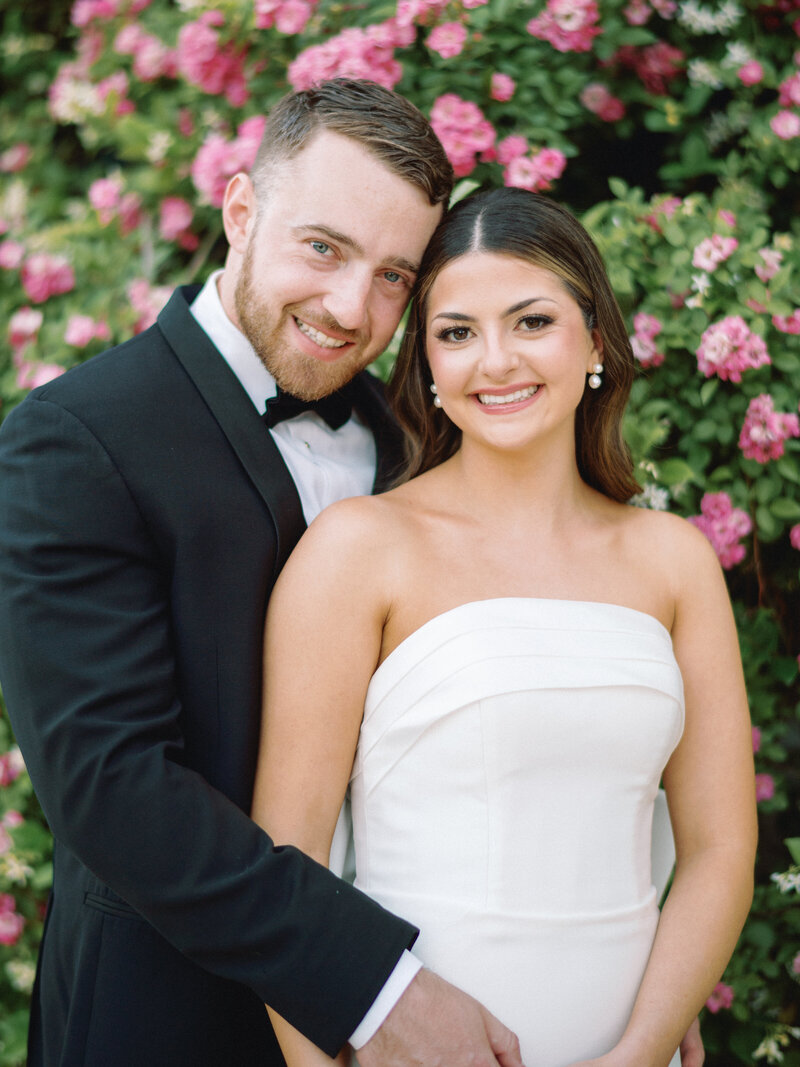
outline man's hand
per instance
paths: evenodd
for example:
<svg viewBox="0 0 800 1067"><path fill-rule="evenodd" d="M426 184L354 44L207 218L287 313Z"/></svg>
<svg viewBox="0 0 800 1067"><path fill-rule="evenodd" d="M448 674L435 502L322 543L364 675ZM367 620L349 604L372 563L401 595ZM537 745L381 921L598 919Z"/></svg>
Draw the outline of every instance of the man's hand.
<svg viewBox="0 0 800 1067"><path fill-rule="evenodd" d="M695 1018L680 1045L681 1061L681 1067L702 1067L705 1060L704 1048L700 1028L699 1018Z"/></svg>
<svg viewBox="0 0 800 1067"><path fill-rule="evenodd" d="M518 1039L475 1000L429 971L421 969L375 1035L357 1054L360 1067L497 1067L523 1067Z"/></svg>

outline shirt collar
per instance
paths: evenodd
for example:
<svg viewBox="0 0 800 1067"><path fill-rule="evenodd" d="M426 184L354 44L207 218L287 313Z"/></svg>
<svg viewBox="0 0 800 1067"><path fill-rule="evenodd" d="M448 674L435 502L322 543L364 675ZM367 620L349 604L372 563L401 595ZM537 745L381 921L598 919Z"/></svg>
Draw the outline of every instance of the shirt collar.
<svg viewBox="0 0 800 1067"><path fill-rule="evenodd" d="M218 292L218 281L224 271L219 270L212 273L190 307L191 312L231 368L260 414L264 414L267 399L277 394L277 387L273 377L264 365L246 337L233 323L225 312Z"/></svg>

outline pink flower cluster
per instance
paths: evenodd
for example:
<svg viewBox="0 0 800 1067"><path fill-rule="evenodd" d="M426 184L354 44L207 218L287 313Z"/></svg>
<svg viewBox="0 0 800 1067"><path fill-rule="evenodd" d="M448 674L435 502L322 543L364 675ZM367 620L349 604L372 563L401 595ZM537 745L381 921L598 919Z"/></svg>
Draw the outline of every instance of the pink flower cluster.
<svg viewBox="0 0 800 1067"><path fill-rule="evenodd" d="M73 25L79 28L85 27L95 20L104 20L112 18L124 12L130 15L138 14L150 4L152 0L76 0L71 11L71 21Z"/></svg>
<svg viewBox="0 0 800 1067"><path fill-rule="evenodd" d="M167 197L160 203L159 232L163 239L169 241L176 241L184 250L191 251L196 249L199 243L199 238L190 229L193 217L193 209L190 203L181 197Z"/></svg>
<svg viewBox="0 0 800 1067"><path fill-rule="evenodd" d="M8 341L15 353L19 352L28 344L35 339L43 323L43 314L40 310L25 306L14 313L11 317L8 324Z"/></svg>
<svg viewBox="0 0 800 1067"><path fill-rule="evenodd" d="M800 70L783 81L779 86L779 103L781 107L800 107Z"/></svg>
<svg viewBox="0 0 800 1067"><path fill-rule="evenodd" d="M783 140L789 140L800 136L800 116L794 112L784 109L779 111L770 121L769 125L777 137Z"/></svg>
<svg viewBox="0 0 800 1067"><path fill-rule="evenodd" d="M714 234L700 242L694 249L692 260L692 266L705 271L713 272L719 264L731 256L738 246L738 240L733 237L725 237L718 234Z"/></svg>
<svg viewBox="0 0 800 1067"><path fill-rule="evenodd" d="M230 141L220 134L213 133L206 138L197 154L191 168L191 177L204 201L215 207L221 207L227 182L235 174L248 171L254 162L265 124L264 116L255 116L239 124L236 138Z"/></svg>
<svg viewBox="0 0 800 1067"><path fill-rule="evenodd" d="M20 243L11 239L0 242L0 268L7 270L15 270L19 268L24 258L25 252L25 247Z"/></svg>
<svg viewBox="0 0 800 1067"><path fill-rule="evenodd" d="M322 44L311 46L300 53L288 67L288 81L296 91L308 89L319 81L340 76L373 81L391 90L402 76L402 68L394 56L394 48L408 46L415 38L414 24L391 19L382 23L371 25L364 29L351 26Z"/></svg>
<svg viewBox="0 0 800 1067"><path fill-rule="evenodd" d="M99 340L106 341L110 339L111 333L107 323L103 320L97 321L86 315L72 315L68 320L64 335L64 340L66 344L79 348L84 348L93 340Z"/></svg>
<svg viewBox="0 0 800 1067"><path fill-rule="evenodd" d="M0 944L10 946L17 942L25 925L25 920L23 916L16 912L15 907L16 903L14 897L9 894L0 894Z"/></svg>
<svg viewBox="0 0 800 1067"><path fill-rule="evenodd" d="M13 846L13 839L8 831L22 824L24 820L22 816L18 811L11 809L4 814L0 821L0 856L10 851Z"/></svg>
<svg viewBox="0 0 800 1067"><path fill-rule="evenodd" d="M543 191L549 189L554 181L561 177L566 165L566 158L560 150L551 148L543 148L536 152L531 152L530 156L518 156L512 159L504 171L504 182L506 186L523 188L533 191Z"/></svg>
<svg viewBox="0 0 800 1067"><path fill-rule="evenodd" d="M773 777L769 774L763 773L755 774L756 796L756 801L759 802L773 798L775 793L775 785Z"/></svg>
<svg viewBox="0 0 800 1067"><path fill-rule="evenodd" d="M186 24L180 30L177 43L176 64L178 70L188 82L213 95L224 95L230 104L236 107L242 106L250 98L244 71L247 48L237 48L235 42L221 43L217 28L224 25L225 18L221 11L213 10L203 13L197 21Z"/></svg>
<svg viewBox="0 0 800 1067"><path fill-rule="evenodd" d="M507 102L512 98L516 89L516 84L510 76L499 72L494 72L491 77L490 90L490 97L494 100L501 102Z"/></svg>
<svg viewBox="0 0 800 1067"><path fill-rule="evenodd" d="M734 992L733 988L722 982L718 982L706 1002L707 1009L714 1015L722 1009L729 1009L733 1003L734 997Z"/></svg>
<svg viewBox="0 0 800 1067"><path fill-rule="evenodd" d="M698 368L706 378L716 374L721 380L729 380L737 383L741 381L741 375L747 369L760 367L771 362L763 339L751 331L740 316L729 316L707 328L702 335L700 345L697 350Z"/></svg>
<svg viewBox="0 0 800 1067"><path fill-rule="evenodd" d="M88 192L89 203L97 213L101 226L107 226L115 219L119 219L120 230L123 235L135 230L141 222L141 199L136 192L125 193L121 175L117 175L95 180L91 185Z"/></svg>
<svg viewBox="0 0 800 1067"><path fill-rule="evenodd" d="M743 560L746 550L739 540L752 531L752 521L745 511L733 507L730 496L724 492L718 493L706 493L701 500L701 515L689 517L688 521L694 525L707 537L715 551L723 568L729 569Z"/></svg>
<svg viewBox="0 0 800 1067"><path fill-rule="evenodd" d="M450 22L437 25L429 34L426 41L427 47L444 58L452 58L459 55L462 51L467 38L467 29L461 22Z"/></svg>
<svg viewBox="0 0 800 1067"><path fill-rule="evenodd" d="M662 41L641 48L634 45L623 45L608 62L600 65L605 66L620 65L633 71L649 92L655 95L666 95L670 92L668 83L680 75L684 66L684 53L678 48Z"/></svg>
<svg viewBox="0 0 800 1067"><path fill-rule="evenodd" d="M65 257L46 253L33 253L22 264L21 277L22 285L29 299L35 303L41 303L53 296L71 291L75 285L75 277L74 270Z"/></svg>
<svg viewBox="0 0 800 1067"><path fill-rule="evenodd" d="M800 308L796 308L789 316L784 316L774 315L772 318L772 324L781 332L795 335L800 334Z"/></svg>
<svg viewBox="0 0 800 1067"><path fill-rule="evenodd" d="M32 156L32 151L28 143L20 142L5 150L0 156L0 171L7 173L15 173L21 171L26 166Z"/></svg>
<svg viewBox="0 0 800 1067"><path fill-rule="evenodd" d="M586 85L580 94L580 102L590 111L604 121L611 122L616 121L624 117L626 111L624 103L610 92L606 86L598 82L593 82Z"/></svg>
<svg viewBox="0 0 800 1067"><path fill-rule="evenodd" d="M112 49L119 54L133 56L133 74L142 81L149 82L163 76L175 77L178 70L178 61L176 51L168 48L160 39L148 33L138 23L129 23L121 29L114 41Z"/></svg>
<svg viewBox="0 0 800 1067"><path fill-rule="evenodd" d="M435 99L430 118L432 127L441 142L457 176L462 177L468 175L475 167L478 154L493 148L496 132L477 105L451 92Z"/></svg>
<svg viewBox="0 0 800 1067"><path fill-rule="evenodd" d="M672 0L651 0L651 4L646 0L632 0L623 10L623 14L630 25L638 26L646 24L655 12L666 20L673 18L677 10L677 4Z"/></svg>
<svg viewBox="0 0 800 1067"><path fill-rule="evenodd" d="M761 394L749 402L738 444L744 456L763 464L771 460L780 458L784 453L784 443L787 439L800 436L800 417L793 413L779 413L774 411L774 398L768 394Z"/></svg>
<svg viewBox="0 0 800 1067"><path fill-rule="evenodd" d="M749 87L760 83L764 77L764 68L757 60L751 59L746 62L738 69L737 74L742 84Z"/></svg>
<svg viewBox="0 0 800 1067"><path fill-rule="evenodd" d="M552 47L561 52L585 52L591 50L594 38L602 32L599 22L599 9L595 0L547 0L545 9L540 15L528 22L526 29L532 36L550 43Z"/></svg>
<svg viewBox="0 0 800 1067"><path fill-rule="evenodd" d="M0 787L5 787L11 784L22 774L25 769L24 761L18 746L15 746L0 755Z"/></svg>
<svg viewBox="0 0 800 1067"><path fill-rule="evenodd" d="M640 312L635 315L633 320L634 332L630 339L634 357L640 362L643 367L656 367L664 362L664 355L657 350L655 339L662 330L662 324L657 318L644 312Z"/></svg>
<svg viewBox="0 0 800 1067"><path fill-rule="evenodd" d="M133 332L139 334L154 324L159 313L171 295L172 290L165 286L153 287L145 278L139 278L130 283L127 289L127 295L133 309L139 316L134 326Z"/></svg>
<svg viewBox="0 0 800 1067"><path fill-rule="evenodd" d="M754 754L760 750L761 744L761 730L756 726L751 726L752 748Z"/></svg>
<svg viewBox="0 0 800 1067"><path fill-rule="evenodd" d="M780 268L783 258L783 254L778 250L765 247L758 251L764 263L754 265L754 270L758 278L765 283L773 278Z"/></svg>
<svg viewBox="0 0 800 1067"><path fill-rule="evenodd" d="M255 24L257 29L268 29L273 27L279 32L286 35L295 35L301 33L305 28L316 6L317 0L255 0Z"/></svg>

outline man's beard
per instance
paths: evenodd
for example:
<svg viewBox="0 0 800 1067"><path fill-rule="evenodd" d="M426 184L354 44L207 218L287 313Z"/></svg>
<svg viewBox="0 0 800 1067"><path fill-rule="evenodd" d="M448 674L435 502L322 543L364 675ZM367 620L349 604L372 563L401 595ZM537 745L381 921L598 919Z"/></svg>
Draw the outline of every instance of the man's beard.
<svg viewBox="0 0 800 1067"><path fill-rule="evenodd" d="M276 322L256 293L253 277L253 243L248 242L234 292L234 302L240 328L265 366L281 389L303 400L313 400L331 394L349 382L364 366L363 349L356 344L350 354L332 363L327 363L293 349L285 341L285 331L290 328L281 318ZM332 320L322 322L319 313L314 314L314 324L324 331L326 327L341 333L341 328ZM291 317L290 311L284 310L282 316Z"/></svg>

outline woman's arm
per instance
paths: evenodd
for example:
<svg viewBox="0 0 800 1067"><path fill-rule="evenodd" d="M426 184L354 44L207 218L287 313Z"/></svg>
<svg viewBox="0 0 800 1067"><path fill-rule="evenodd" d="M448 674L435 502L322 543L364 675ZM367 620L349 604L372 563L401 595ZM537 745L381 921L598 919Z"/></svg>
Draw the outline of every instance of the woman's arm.
<svg viewBox="0 0 800 1067"><path fill-rule="evenodd" d="M628 1027L615 1050L591 1063L611 1067L665 1067L722 973L734 949L752 899L754 854L757 836L751 730L735 626L725 584L716 557L704 536L682 522L670 532L678 533L676 554L673 547L661 556L675 577L675 619L672 632L674 650L684 679L686 714L684 733L663 774L676 844L676 874L661 916L654 944Z"/></svg>
<svg viewBox="0 0 800 1067"><path fill-rule="evenodd" d="M358 498L331 507L311 525L282 572L270 600L265 637L264 710L252 815L278 845L293 845L327 867L331 841L352 768L368 684L378 662L386 608L379 578L387 570L376 562L384 542L379 519L381 504ZM289 1067L316 1067L334 1062L275 1013L269 1012ZM346 1050L334 1061L345 1065L348 1061Z"/></svg>

